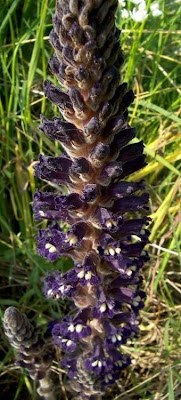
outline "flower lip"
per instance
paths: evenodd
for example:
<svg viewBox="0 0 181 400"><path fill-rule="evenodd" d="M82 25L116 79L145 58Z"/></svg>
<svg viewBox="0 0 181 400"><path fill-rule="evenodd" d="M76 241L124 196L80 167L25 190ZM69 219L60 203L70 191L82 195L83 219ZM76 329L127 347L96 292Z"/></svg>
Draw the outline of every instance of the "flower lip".
<svg viewBox="0 0 181 400"><path fill-rule="evenodd" d="M107 190L109 192L104 194L107 196L109 195L109 197L115 199L124 197L124 196L132 194L137 191L142 190L145 188L145 184L143 180L139 182L131 182L121 181L110 184Z"/></svg>
<svg viewBox="0 0 181 400"><path fill-rule="evenodd" d="M83 174L88 175L88 178L90 178L92 174L92 169L91 165L87 159L83 157L78 157L73 163L71 168L71 172L75 173L76 174Z"/></svg>
<svg viewBox="0 0 181 400"><path fill-rule="evenodd" d="M133 196L135 195L130 196L126 196L115 201L113 206L110 211L124 213L132 211L142 210L144 211L148 211L149 207L145 204L147 204L149 200L149 195L148 193L144 193L140 196Z"/></svg>
<svg viewBox="0 0 181 400"><path fill-rule="evenodd" d="M104 166L100 172L99 177L98 175L97 182L102 186L107 186L110 184L111 180L115 178L119 178L120 175L121 177L122 169L122 163L120 162L116 162L112 161L108 163Z"/></svg>
<svg viewBox="0 0 181 400"><path fill-rule="evenodd" d="M108 156L110 151L110 146L103 143L99 142L94 148L91 154L90 155L91 162L93 163L95 167L99 168L105 161L105 160Z"/></svg>
<svg viewBox="0 0 181 400"><path fill-rule="evenodd" d="M109 232L116 232L119 228L119 227L123 222L122 216L117 216L111 212L107 210L108 209L102 207L98 207L95 214L95 218L97 219L100 226Z"/></svg>
<svg viewBox="0 0 181 400"><path fill-rule="evenodd" d="M66 93L62 91L51 83L52 82L46 81L44 83L44 88L45 94L52 102L58 106L63 110L67 108L72 114L73 112L73 107L70 98Z"/></svg>
<svg viewBox="0 0 181 400"><path fill-rule="evenodd" d="M72 143L75 143L80 146L84 144L84 140L82 134L81 136L81 131L80 131L72 124L71 123L62 121L62 119L58 117L54 117L50 120L46 119L43 115L40 115L41 120L41 124L39 128L51 139L54 140L64 143L70 147L71 149Z"/></svg>
<svg viewBox="0 0 181 400"><path fill-rule="evenodd" d="M82 193L81 200L87 203L93 203L97 198L100 194L100 189L98 185L96 184L89 184L89 183L85 185L83 190Z"/></svg>
<svg viewBox="0 0 181 400"><path fill-rule="evenodd" d="M33 197L34 201L33 206L34 216L36 221L43 218L53 220L60 220L58 219L70 221L69 215L66 209L62 207L64 196L58 195L51 192L46 192L36 191Z"/></svg>
<svg viewBox="0 0 181 400"><path fill-rule="evenodd" d="M80 341L85 338L91 335L91 328L84 322L80 319L78 318L75 320L70 317L63 319L65 320L60 323L58 323L53 326L52 332L53 340L55 344L62 348L63 351L67 351L74 352L79 344Z"/></svg>
<svg viewBox="0 0 181 400"><path fill-rule="evenodd" d="M94 143L99 134L101 130L101 128L99 120L97 117L92 117L88 123L86 124L88 125L84 125L84 132L83 130L85 141L88 143Z"/></svg>
<svg viewBox="0 0 181 400"><path fill-rule="evenodd" d="M40 153L39 159L39 163L38 163L34 166L35 174L38 177L44 180L45 180L57 183L64 184L70 182L69 175L69 169L72 165L72 161L68 157L63 155L58 157L45 156L41 154Z"/></svg>

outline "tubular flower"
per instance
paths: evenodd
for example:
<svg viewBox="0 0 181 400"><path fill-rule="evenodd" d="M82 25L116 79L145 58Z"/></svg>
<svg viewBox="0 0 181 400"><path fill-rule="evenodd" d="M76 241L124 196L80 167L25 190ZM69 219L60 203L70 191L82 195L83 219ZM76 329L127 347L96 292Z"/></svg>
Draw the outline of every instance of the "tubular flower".
<svg viewBox="0 0 181 400"><path fill-rule="evenodd" d="M34 211L36 219L44 218L54 222L46 228L39 231L37 248L38 254L53 262L62 256L69 256L74 262L74 267L63 274L57 271L45 278L44 290L46 297L56 299L65 298L72 299L77 309L74 315L52 325L52 333L53 343L61 349L64 355L62 365L67 369L73 393L78 392L81 399L98 399L108 386L120 377L123 369L130 365L130 358L121 349L121 345L138 334L138 311L143 307L145 294L141 289L141 281L140 270L149 257L143 247L148 243L148 230L149 218L144 215L148 210L149 195L144 190L144 181L132 182L124 179L147 164L143 152L143 142L130 143L135 136L135 129L129 126L127 108L134 99L133 91L127 89L126 83L121 83L120 68L124 60L119 41L119 31L115 25L116 0L58 0L53 21L54 27L50 34L50 40L55 52L49 62L51 70L56 76L61 86L57 87L50 82L44 82L45 95L57 106L64 118L55 117L50 120L41 115L41 130L53 140L59 141L66 153L57 157L41 155L35 169L36 177L67 187L67 193L63 195L50 192L36 192L34 198ZM64 221L69 227L67 231L60 227L59 221Z"/></svg>

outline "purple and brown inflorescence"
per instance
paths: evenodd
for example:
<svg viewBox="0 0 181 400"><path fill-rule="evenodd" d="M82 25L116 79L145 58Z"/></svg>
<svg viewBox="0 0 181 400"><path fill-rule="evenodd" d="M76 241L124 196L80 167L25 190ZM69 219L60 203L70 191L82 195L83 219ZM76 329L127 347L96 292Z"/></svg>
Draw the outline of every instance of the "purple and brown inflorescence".
<svg viewBox="0 0 181 400"><path fill-rule="evenodd" d="M45 400L55 400L53 383L50 378L50 370L52 362L54 356L54 352L50 351L48 343L44 339L43 337L39 337L36 330L27 318L25 314L22 314L19 310L12 306L6 309L3 319L3 323L4 331L12 347L16 349L17 354L17 358L16 365L24 368L33 381L38 381L39 385L37 391L40 396Z"/></svg>
<svg viewBox="0 0 181 400"><path fill-rule="evenodd" d="M105 390L107 385L113 384L121 375L121 371L130 364L130 357L121 350L128 338L134 338L138 330L138 312L143 307L145 295L141 288L140 270L148 257L143 249L148 240L148 218L144 215L148 210L149 194L144 192L144 181L132 182L127 180L128 176L144 166L143 142L129 144L135 136L135 129L129 126L127 108L134 99L133 92L127 90L126 82L121 84L120 68L124 60L119 41L119 31L115 26L115 14L118 0L57 0L56 12L53 18L54 27L50 35L50 41L56 51L49 63L61 86L57 87L50 82L44 82L45 95L59 108L64 119L58 117L48 120L42 115L41 129L48 137L60 142L65 151L64 155L53 157L41 155L35 169L36 176L42 179L68 188L66 195L49 192L36 192L34 199L34 212L37 220L44 218L54 222L38 232L38 253L52 262L65 255L74 260L74 267L64 274L57 272L46 277L44 290L47 298L67 298L73 300L77 309L73 316L69 316L54 324L52 330L53 341L64 353L62 364L68 371L72 389L79 393L80 399L97 399ZM61 220L70 226L67 232L58 225Z"/></svg>

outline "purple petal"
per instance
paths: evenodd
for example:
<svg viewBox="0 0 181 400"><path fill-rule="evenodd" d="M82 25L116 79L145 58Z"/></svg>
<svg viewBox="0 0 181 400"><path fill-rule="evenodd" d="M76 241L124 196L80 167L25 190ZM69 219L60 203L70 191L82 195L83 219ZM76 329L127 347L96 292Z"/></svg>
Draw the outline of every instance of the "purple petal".
<svg viewBox="0 0 181 400"><path fill-rule="evenodd" d="M110 147L111 153L110 151L111 157L117 158L120 153L120 149L128 143L129 143L129 141L133 139L135 136L136 131L135 128L130 128L122 130L121 130L119 134L116 135ZM118 160L121 161L124 161L124 157L123 160L122 160L120 156L119 156ZM124 148L122 151L124 155ZM127 147L129 147L128 145Z"/></svg>
<svg viewBox="0 0 181 400"><path fill-rule="evenodd" d="M143 141L140 141L140 142L132 144L129 145L125 147L121 150L117 159L119 161L124 162L128 162L128 161L136 158L142 154L144 146L143 145Z"/></svg>
<svg viewBox="0 0 181 400"><path fill-rule="evenodd" d="M81 198L82 200L83 201L87 203L93 203L96 199L100 193L100 189L99 189L98 185L94 184L86 184L83 189Z"/></svg>
<svg viewBox="0 0 181 400"><path fill-rule="evenodd" d="M99 134L101 130L101 128L99 120L97 117L92 117L87 124L88 125L84 125L84 137L86 142L89 143L94 143Z"/></svg>
<svg viewBox="0 0 181 400"><path fill-rule="evenodd" d="M127 176L133 173L147 165L147 163L145 161L146 156L145 155L141 155L134 160L129 161L124 163L123 166L123 171L121 175L121 179L122 179Z"/></svg>
<svg viewBox="0 0 181 400"><path fill-rule="evenodd" d="M97 182L102 186L106 186L110 183L113 178L119 178L119 177L122 173L122 163L113 161L104 166L97 179Z"/></svg>
<svg viewBox="0 0 181 400"><path fill-rule="evenodd" d="M46 180L60 184L65 184L70 181L69 176L69 169L72 165L72 161L67 157L63 155L58 157L54 157L41 155L39 157L39 163L35 165L35 175L41 179Z"/></svg>
<svg viewBox="0 0 181 400"><path fill-rule="evenodd" d="M79 145L83 144L84 142L83 136L81 135L81 131L78 130L73 124L66 122L64 122L61 118L57 117L55 117L51 120L46 119L43 115L41 115L41 119L42 123L40 127L40 128L49 138L66 144L66 145L70 144L69 148L73 144L69 142L73 142Z"/></svg>
<svg viewBox="0 0 181 400"><path fill-rule="evenodd" d="M44 88L45 94L48 98L50 100L59 107L62 111L67 110L72 114L74 113L73 107L69 95L62 91L51 83L52 82L45 81L44 84Z"/></svg>
<svg viewBox="0 0 181 400"><path fill-rule="evenodd" d="M144 181L143 180L139 182L130 182L122 181L111 184L108 188L108 195L112 198L121 198L129 194L129 195L139 190L143 190L145 187Z"/></svg>
<svg viewBox="0 0 181 400"><path fill-rule="evenodd" d="M34 194L33 199L34 197L33 207L35 218L35 220L43 219L58 220L67 220L67 221L71 220L66 209L63 209L62 205L64 200L64 196L60 196L60 195L49 192L42 192L38 191Z"/></svg>
<svg viewBox="0 0 181 400"><path fill-rule="evenodd" d="M116 212L118 212L122 214L128 212L132 211L136 211L141 210L146 211L150 208L144 204L148 203L149 199L149 195L148 193L144 193L140 196L127 196L123 198L119 199L115 201L113 206L111 209L111 211Z"/></svg>
<svg viewBox="0 0 181 400"><path fill-rule="evenodd" d="M108 157L110 150L109 145L107 145L103 143L99 142L94 148L91 153L90 156L91 161L94 165L97 169L98 168L104 163L106 158Z"/></svg>
<svg viewBox="0 0 181 400"><path fill-rule="evenodd" d="M98 224L104 228L106 230L110 232L117 232L118 229L119 231L119 226L121 225L123 220L121 216L117 216L112 213L105 208L102 208L100 207L96 210L95 217L98 221Z"/></svg>

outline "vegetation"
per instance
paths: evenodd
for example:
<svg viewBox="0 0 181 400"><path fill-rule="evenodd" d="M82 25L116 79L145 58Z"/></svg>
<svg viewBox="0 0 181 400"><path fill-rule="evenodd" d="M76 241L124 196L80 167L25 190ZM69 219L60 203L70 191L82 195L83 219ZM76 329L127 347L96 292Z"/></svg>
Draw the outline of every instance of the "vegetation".
<svg viewBox="0 0 181 400"><path fill-rule="evenodd" d="M180 335L181 321L181 262L180 245L181 223L179 219L180 201L179 192L180 188L181 142L180 138L181 118L180 98L181 90L181 78L179 72L181 61L180 17L181 5L179 1L162 1L159 6L163 13L160 17L153 17L149 12L151 0L147 0L148 16L142 23L136 23L130 18L121 20L121 5L118 10L117 23L122 29L121 41L125 56L123 77L134 90L136 97L134 104L130 108L130 118L132 126L137 126L137 136L144 140L148 166L134 174L134 180L141 178L146 179L151 199L151 231L149 248L150 260L144 270L144 283L147 294L146 308L141 312L141 337L132 346L126 346L126 352L130 353L134 363L125 374L125 379L112 389L105 399L118 400L179 400L181 396L181 339ZM0 216L1 232L0 236L1 282L0 312L2 317L5 308L10 305L17 306L42 328L50 320L62 317L67 306L64 302L46 301L42 291L42 281L48 269L55 268L36 254L35 238L38 227L46 224L33 221L32 208L32 195L35 191L35 187L42 187L42 182L34 178L33 167L40 152L49 155L58 155L62 151L58 144L54 145L38 128L40 113L46 113L46 117L51 117L57 112L43 94L42 87L44 79L54 80L48 68L48 60L52 52L48 37L52 25L51 18L54 8L54 0L5 0L1 6L0 17L1 82L0 87L1 143L2 151L0 157L2 175L1 186ZM0 370L1 388L1 399L36 399L36 391L26 374L14 365L13 351L2 333L0 350L1 356ZM62 388L62 399L68 399L64 387L65 375L61 376L61 372L55 362L53 369L59 376ZM56 262L56 268L63 272L70 267L70 262L65 258ZM133 5L127 1L127 6L130 10Z"/></svg>

